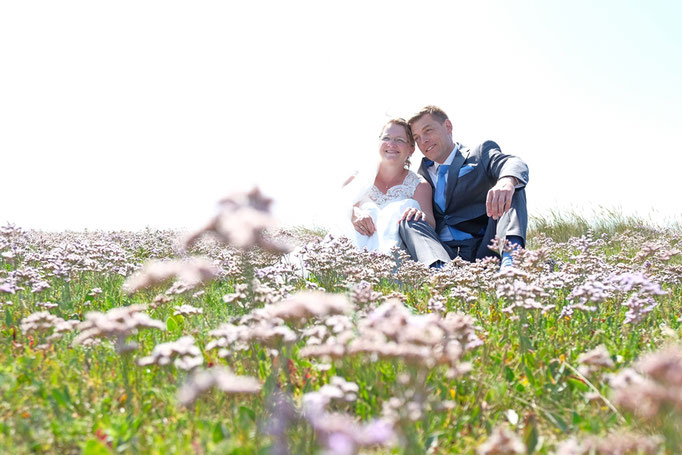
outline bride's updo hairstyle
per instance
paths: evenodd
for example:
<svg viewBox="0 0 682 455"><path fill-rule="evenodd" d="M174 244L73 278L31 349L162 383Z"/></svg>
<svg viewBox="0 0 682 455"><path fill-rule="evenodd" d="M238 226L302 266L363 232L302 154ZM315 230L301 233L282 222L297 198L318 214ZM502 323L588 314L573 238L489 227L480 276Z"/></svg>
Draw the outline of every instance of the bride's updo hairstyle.
<svg viewBox="0 0 682 455"><path fill-rule="evenodd" d="M412 134L410 126L406 120L402 118L393 118L386 123L382 128L381 133L383 134L384 130L391 124L401 126L405 129L409 144L413 147L415 146L415 141ZM411 164L409 156L405 162L405 169L409 169Z"/></svg>

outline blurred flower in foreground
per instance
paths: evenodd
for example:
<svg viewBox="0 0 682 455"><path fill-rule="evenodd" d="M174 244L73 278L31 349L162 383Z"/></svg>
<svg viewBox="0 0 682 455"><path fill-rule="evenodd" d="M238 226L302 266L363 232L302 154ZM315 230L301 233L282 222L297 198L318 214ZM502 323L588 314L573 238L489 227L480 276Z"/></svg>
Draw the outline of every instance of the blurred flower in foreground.
<svg viewBox="0 0 682 455"><path fill-rule="evenodd" d="M185 316L203 314L203 309L192 306L193 305L184 304L174 308L173 315L180 315Z"/></svg>
<svg viewBox="0 0 682 455"><path fill-rule="evenodd" d="M125 307L114 308L105 313L95 312L87 313L84 321L76 327L82 332L72 341L76 345L80 344L84 345L93 343L98 338L108 338L115 339L116 350L119 354L129 352L137 348L137 343L126 343L126 338L137 333L140 328L155 328L161 330L165 330L164 322L153 319L142 311L146 309L146 305L136 304Z"/></svg>
<svg viewBox="0 0 682 455"><path fill-rule="evenodd" d="M603 438L591 436L579 441L574 437L562 442L557 448L556 455L586 455L590 454L609 455L639 454L653 455L659 453L659 448L662 442L661 438L657 436L652 436L638 435L630 433L613 433Z"/></svg>
<svg viewBox="0 0 682 455"><path fill-rule="evenodd" d="M182 283L186 288L191 289L215 279L218 275L219 271L217 267L208 259L197 257L173 260L156 260L148 261L141 270L127 278L122 287L125 292L130 295L140 290L144 289L164 283L172 279L175 279Z"/></svg>
<svg viewBox="0 0 682 455"><path fill-rule="evenodd" d="M189 236L184 242L186 248L190 248L206 233L213 233L224 243L243 250L247 250L256 246L271 253L285 253L291 251L287 246L277 243L271 239L266 237L266 231L275 229L277 225L274 217L270 212L271 199L263 196L257 187L247 193L235 193L220 201L219 213L206 226Z"/></svg>
<svg viewBox="0 0 682 455"><path fill-rule="evenodd" d="M682 415L682 347L678 345L671 345L641 358L635 365L635 370L628 368L611 377L610 382L614 390L613 398L615 403L645 419L654 419L663 409L673 409Z"/></svg>
<svg viewBox="0 0 682 455"><path fill-rule="evenodd" d="M488 246L489 249L501 255L503 252L512 253L514 250L513 244L508 240L505 239L503 243L500 238L496 236L497 237L493 238Z"/></svg>
<svg viewBox="0 0 682 455"><path fill-rule="evenodd" d="M359 388L355 383L349 382L339 377L333 377L331 383L322 387L317 391L304 394L302 400L304 417L308 420L315 431L317 438L325 447L325 454L334 455L352 455L357 454L360 448L380 445L394 445L397 440L397 436L390 421L382 419L363 424L357 422L355 418L346 414L328 412L327 408L333 400L354 401Z"/></svg>
<svg viewBox="0 0 682 455"><path fill-rule="evenodd" d="M273 442L269 454L272 455L290 455L291 453L288 440L289 434L293 426L299 421L300 417L295 406L291 401L290 397L278 391L269 395L266 400L268 411L271 417L266 426L266 433L271 437Z"/></svg>
<svg viewBox="0 0 682 455"><path fill-rule="evenodd" d="M52 330L52 334L45 339L50 342L61 338L64 334L72 331L81 321L75 320L65 320L46 311L40 311L32 314L21 320L20 328L24 334L35 333L42 333ZM48 346L42 344L35 347L41 349Z"/></svg>
<svg viewBox="0 0 682 455"><path fill-rule="evenodd" d="M312 317L321 318L333 315L350 313L352 306L344 296L312 291L303 291L295 294L283 301L265 307L254 312L261 316L265 316L269 318L279 318L286 321L295 322L305 322Z"/></svg>
<svg viewBox="0 0 682 455"><path fill-rule="evenodd" d="M101 288L97 287L96 288L92 288L88 293L87 295L91 297L94 297L103 293L103 291Z"/></svg>
<svg viewBox="0 0 682 455"><path fill-rule="evenodd" d="M583 375L587 375L601 368L614 368L614 363L605 345L601 344L592 350L579 355L578 360L580 366L579 370Z"/></svg>
<svg viewBox="0 0 682 455"><path fill-rule="evenodd" d="M350 291L351 301L359 307L363 307L380 301L383 297L383 294L377 292L372 289L372 284L366 281L362 280L361 281L352 285Z"/></svg>
<svg viewBox="0 0 682 455"><path fill-rule="evenodd" d="M526 453L526 448L521 438L505 426L503 425L495 428L487 440L477 448L477 453L480 455L492 455L521 454Z"/></svg>
<svg viewBox="0 0 682 455"><path fill-rule="evenodd" d="M305 415L318 415L326 411L327 406L334 400L349 402L353 402L357 399L357 395L359 388L357 384L346 380L337 376L333 376L329 384L323 386L317 391L303 394L302 402L303 410Z"/></svg>
<svg viewBox="0 0 682 455"><path fill-rule="evenodd" d="M191 375L186 383L177 391L177 398L180 403L185 406L191 405L200 395L214 387L226 393L233 394L257 394L261 389L261 385L257 379L247 376L238 376L233 374L229 369L221 367L215 367L210 369L197 372Z"/></svg>
<svg viewBox="0 0 682 455"><path fill-rule="evenodd" d="M51 309L58 307L59 305L55 303L51 302L36 302L36 306L41 308L48 309L48 310Z"/></svg>
<svg viewBox="0 0 682 455"><path fill-rule="evenodd" d="M188 371L200 366L203 362L203 356L200 349L195 344L194 338L190 336L185 336L173 342L163 343L155 346L150 356L141 358L136 362L140 366L145 366L155 364L161 366L168 365L174 359L174 365L179 369Z"/></svg>
<svg viewBox="0 0 682 455"><path fill-rule="evenodd" d="M0 292L6 293L13 294L16 292L16 287L11 284L12 283L6 282L1 284L0 285Z"/></svg>
<svg viewBox="0 0 682 455"><path fill-rule="evenodd" d="M230 355L232 351L247 350L250 342L258 342L274 348L283 343L288 344L295 342L298 338L297 334L284 323L289 322L296 324L303 324L312 318L332 318L336 315L346 314L352 310L352 306L344 296L331 294L315 291L303 291L295 294L286 300L257 309L235 321L236 324L224 323L217 329L211 330L208 335L214 338L206 346L207 351L220 347L219 356L223 358Z"/></svg>
<svg viewBox="0 0 682 455"><path fill-rule="evenodd" d="M283 323L282 319L264 319L256 318L251 315L247 315L237 320L238 324L224 323L217 329L209 331L209 336L214 338L206 346L206 351L219 348L218 356L224 358L231 355L233 351L243 351L250 348L250 343L255 342L274 348L284 344L291 344L297 340L297 334ZM270 353L277 356L277 351L273 349Z"/></svg>
<svg viewBox="0 0 682 455"><path fill-rule="evenodd" d="M22 332L26 334L32 332L41 332L50 330L60 321L64 321L63 319L46 311L40 311L32 314L21 320L21 325L20 325Z"/></svg>
<svg viewBox="0 0 682 455"><path fill-rule="evenodd" d="M318 335L313 343L309 343L300 350L299 354L304 357L339 358L348 355L366 355L374 358L401 359L413 365L420 365L429 369L437 365L448 365L448 377L460 376L470 371L471 365L460 358L467 352L483 343L475 334L476 328L472 317L458 313L449 313L442 317L436 314L415 315L399 300L389 300L364 317L358 320L356 328L344 330L320 343Z"/></svg>

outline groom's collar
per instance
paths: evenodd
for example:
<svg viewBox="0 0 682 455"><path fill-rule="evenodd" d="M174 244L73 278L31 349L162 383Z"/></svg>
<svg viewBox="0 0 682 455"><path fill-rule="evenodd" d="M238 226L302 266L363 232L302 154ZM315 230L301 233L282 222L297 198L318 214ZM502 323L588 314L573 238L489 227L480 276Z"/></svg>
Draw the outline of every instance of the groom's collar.
<svg viewBox="0 0 682 455"><path fill-rule="evenodd" d="M459 143L455 143L454 147L452 151L447 158L442 164L447 165L451 165L458 151L461 147ZM425 163L428 169L432 165L435 172L441 164L425 158Z"/></svg>

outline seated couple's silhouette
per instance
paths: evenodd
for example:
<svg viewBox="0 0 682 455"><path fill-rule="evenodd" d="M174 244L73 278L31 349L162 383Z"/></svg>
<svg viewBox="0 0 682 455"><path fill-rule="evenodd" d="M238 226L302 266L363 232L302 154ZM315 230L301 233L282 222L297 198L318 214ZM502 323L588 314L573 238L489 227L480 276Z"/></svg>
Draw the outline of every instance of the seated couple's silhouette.
<svg viewBox="0 0 682 455"><path fill-rule="evenodd" d="M432 267L439 267L457 257L470 261L499 254L488 247L494 238L510 242L513 248L524 247L527 227L527 215L525 187L528 181L528 167L519 157L503 154L496 142L488 141L471 148L454 141L452 123L443 110L435 106L426 106L407 121L400 118L390 120L382 128L379 147L379 162L376 174L367 176L355 175L345 183L344 190L350 197L352 208L350 219L353 229L352 237L358 247L389 253L394 246L405 249L413 259ZM410 159L417 145L424 157L417 173L409 170ZM502 266L511 265L511 255L502 252Z"/></svg>

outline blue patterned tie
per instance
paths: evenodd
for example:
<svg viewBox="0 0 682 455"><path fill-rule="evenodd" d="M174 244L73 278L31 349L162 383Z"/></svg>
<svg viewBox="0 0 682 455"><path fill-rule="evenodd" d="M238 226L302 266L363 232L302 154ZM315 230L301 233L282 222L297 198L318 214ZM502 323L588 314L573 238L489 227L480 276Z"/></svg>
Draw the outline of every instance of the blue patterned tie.
<svg viewBox="0 0 682 455"><path fill-rule="evenodd" d="M445 176L449 169L450 165L445 165L443 164L438 167L437 172L438 178L435 191L434 200L439 207L444 211L446 199L445 194L446 181Z"/></svg>

